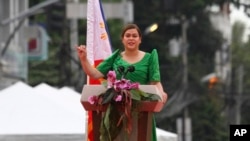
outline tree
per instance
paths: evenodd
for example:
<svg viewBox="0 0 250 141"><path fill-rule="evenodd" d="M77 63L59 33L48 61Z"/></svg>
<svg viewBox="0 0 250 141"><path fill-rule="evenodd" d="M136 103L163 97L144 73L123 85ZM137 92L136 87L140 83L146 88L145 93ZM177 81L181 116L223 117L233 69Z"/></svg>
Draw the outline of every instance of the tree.
<svg viewBox="0 0 250 141"><path fill-rule="evenodd" d="M36 85L42 82L48 83L53 86L57 86L70 85L70 68L69 66L70 58L69 54L70 50L68 45L68 26L67 21L65 16L66 10L64 1L60 1L44 8L44 13L37 14L31 17L32 24L39 24L46 28L46 29L49 34L51 40L49 44L49 51L48 60L44 61L29 61L29 85ZM31 1L30 6L37 5L40 1L35 2Z"/></svg>
<svg viewBox="0 0 250 141"><path fill-rule="evenodd" d="M160 58L162 80L164 88L169 93L169 101L161 113L157 113L156 120L157 118L157 125L161 128L176 131L175 117L182 116L182 111L179 107L186 102L192 119L193 117L198 124L193 124L193 140L199 140L206 136L210 136L216 138L212 141L219 141L225 137L225 123L213 125L209 120L214 118L214 120L223 121L223 117L220 116L221 105L215 106L211 108L211 112L214 111L213 115L205 113L201 107L207 107L216 99L206 100L208 92L208 87L203 85L200 81L202 77L214 71L214 56L216 49L220 48L223 40L221 34L212 27L209 18L209 12L205 10L207 6L213 5L217 1L197 0L194 1L184 0L169 1L171 0L155 1L152 0L148 1L148 7L143 0L135 0L135 22L144 29L153 22L159 23L159 30L144 37L142 43L142 49L149 51L156 47L158 51ZM188 49L188 73L188 80L189 86L187 92L181 91L180 85L182 82L182 72L183 68L181 58L174 58L168 55L168 48L167 44L170 39L174 37L182 37L181 23L184 22L183 17L188 20L189 26L187 31ZM212 131L207 133L201 132L197 132L203 130L201 125L205 125L199 122L202 117L201 115L207 116L206 125L207 123L207 130ZM168 3L166 2L177 2L173 4L176 9L169 9L165 7ZM180 24L170 25L168 21L174 17ZM199 99L205 99L201 103ZM183 100L178 101L182 96ZM171 100L171 98L176 98L175 100ZM213 128L219 129L214 131ZM147 16L152 14L155 16ZM171 110L171 103L173 108Z"/></svg>
<svg viewBox="0 0 250 141"><path fill-rule="evenodd" d="M60 34L62 34L66 25L65 26L66 14L66 5L63 1L59 1L59 2L53 4L48 6L48 7L45 8L46 18L47 16L46 22L46 26L48 31L51 32L56 32Z"/></svg>
<svg viewBox="0 0 250 141"><path fill-rule="evenodd" d="M232 48L232 52L233 52L232 56L232 60L233 76L233 82L232 86L234 91L232 93L237 96L238 96L242 95L240 101L237 101L236 97L232 97L231 100L235 103L234 108L238 102L240 105L239 113L241 118L240 120L241 124L247 124L250 122L249 118L249 114L246 112L249 108L250 105L248 104L250 99L249 91L250 81L250 75L248 71L246 71L250 69L249 62L250 64L250 59L249 55L250 51L250 40L247 41L249 42L244 43L242 39L243 39L243 34L246 27L244 24L238 21L233 26ZM238 77L240 72L238 71L241 66L243 67L243 75L242 86L239 85L240 81L239 77ZM239 91L239 90L241 86L242 92Z"/></svg>

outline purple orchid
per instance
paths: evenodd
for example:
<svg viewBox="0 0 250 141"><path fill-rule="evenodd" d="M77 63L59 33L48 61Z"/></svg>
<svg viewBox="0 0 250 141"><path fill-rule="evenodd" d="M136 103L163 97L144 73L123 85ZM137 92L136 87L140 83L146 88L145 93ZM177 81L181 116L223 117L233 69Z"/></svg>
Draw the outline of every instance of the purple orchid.
<svg viewBox="0 0 250 141"><path fill-rule="evenodd" d="M126 79L122 79L120 80L116 80L114 84L114 88L116 91L127 90L129 89L130 82L131 81Z"/></svg>
<svg viewBox="0 0 250 141"><path fill-rule="evenodd" d="M137 82L133 83L130 83L129 88L129 90L134 89L139 89L139 83Z"/></svg>
<svg viewBox="0 0 250 141"><path fill-rule="evenodd" d="M116 102L121 101L122 101L122 95L116 95L115 100Z"/></svg>
<svg viewBox="0 0 250 141"><path fill-rule="evenodd" d="M88 102L93 105L94 104L97 102L98 98L98 96L94 95L89 97L88 98Z"/></svg>
<svg viewBox="0 0 250 141"><path fill-rule="evenodd" d="M108 84L107 88L112 88L116 80L116 75L115 71L109 71L107 75L107 80Z"/></svg>

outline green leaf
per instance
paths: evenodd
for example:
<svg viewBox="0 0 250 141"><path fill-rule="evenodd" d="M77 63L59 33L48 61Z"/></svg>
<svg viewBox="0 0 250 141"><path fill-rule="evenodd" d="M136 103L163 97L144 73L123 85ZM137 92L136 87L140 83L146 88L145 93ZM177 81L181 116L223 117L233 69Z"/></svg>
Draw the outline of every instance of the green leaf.
<svg viewBox="0 0 250 141"><path fill-rule="evenodd" d="M110 122L109 118L110 112L110 105L109 105L105 113L104 114L104 115L101 122L100 133L100 141L111 141L111 138L109 130L110 126Z"/></svg>
<svg viewBox="0 0 250 141"><path fill-rule="evenodd" d="M102 104L105 104L110 102L113 98L115 94L112 88L109 89L105 92L103 96L103 100Z"/></svg>
<svg viewBox="0 0 250 141"><path fill-rule="evenodd" d="M105 87L109 86L108 85L108 84L107 80L104 80L100 83Z"/></svg>
<svg viewBox="0 0 250 141"><path fill-rule="evenodd" d="M138 100L141 100L141 96L139 92L136 90L130 90L132 99L140 101Z"/></svg>
<svg viewBox="0 0 250 141"><path fill-rule="evenodd" d="M111 107L109 115L110 126L109 127L109 131L112 141L116 138L121 131L123 126L123 124L120 124L118 127L117 124L118 122L123 113L120 113L122 112L118 110L117 105L115 105L111 104L110 107Z"/></svg>
<svg viewBox="0 0 250 141"><path fill-rule="evenodd" d="M103 114L103 117L101 122L100 133L100 141L113 141L118 135L121 131L123 126L123 124L122 124L118 126L117 125L118 122L120 117L123 113L119 113L121 112L118 110L116 105L110 104L107 109Z"/></svg>
<svg viewBox="0 0 250 141"><path fill-rule="evenodd" d="M140 90L139 91L140 95L142 95L143 97L147 97L150 96L146 93Z"/></svg>
<svg viewBox="0 0 250 141"><path fill-rule="evenodd" d="M147 94L147 97L143 97L142 100L147 101L157 101L161 99L160 96L159 96L155 94Z"/></svg>

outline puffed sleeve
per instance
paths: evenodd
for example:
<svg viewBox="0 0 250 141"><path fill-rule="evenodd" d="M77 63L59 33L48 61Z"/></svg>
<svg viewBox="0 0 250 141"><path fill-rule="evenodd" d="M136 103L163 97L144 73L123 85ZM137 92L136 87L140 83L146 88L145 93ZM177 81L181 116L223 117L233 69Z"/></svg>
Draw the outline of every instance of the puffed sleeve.
<svg viewBox="0 0 250 141"><path fill-rule="evenodd" d="M158 54L156 49L153 49L153 50L150 57L149 62L149 80L152 81L160 81L160 71L159 67Z"/></svg>
<svg viewBox="0 0 250 141"><path fill-rule="evenodd" d="M114 52L113 53L113 54L100 63L96 68L104 75L106 76L106 74L107 74L109 70L113 70L113 65L114 61L120 53L120 50L118 49Z"/></svg>

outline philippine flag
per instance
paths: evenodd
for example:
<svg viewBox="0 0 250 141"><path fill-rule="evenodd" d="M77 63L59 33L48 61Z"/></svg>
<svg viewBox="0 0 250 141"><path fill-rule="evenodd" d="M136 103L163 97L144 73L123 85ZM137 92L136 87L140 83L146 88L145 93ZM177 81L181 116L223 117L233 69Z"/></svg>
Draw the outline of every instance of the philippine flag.
<svg viewBox="0 0 250 141"><path fill-rule="evenodd" d="M106 58L111 55L112 52L111 47L110 41L105 19L101 3L101 0L88 0L87 7L87 48L88 58L91 64L95 65L95 61L100 61Z"/></svg>
<svg viewBox="0 0 250 141"><path fill-rule="evenodd" d="M86 41L88 58L90 62L93 66L96 66L106 58L112 54L111 46L108 32L104 15L103 9L101 4L101 0L88 0L87 3L87 37ZM92 116L92 112L88 111L88 120L87 135L88 141L92 141L94 140L93 131ZM88 79L88 84L100 84L100 81L89 78Z"/></svg>

